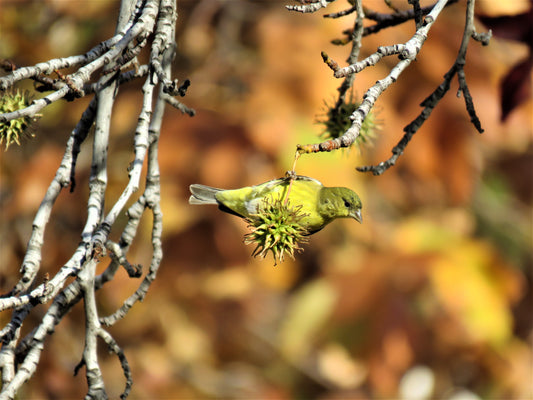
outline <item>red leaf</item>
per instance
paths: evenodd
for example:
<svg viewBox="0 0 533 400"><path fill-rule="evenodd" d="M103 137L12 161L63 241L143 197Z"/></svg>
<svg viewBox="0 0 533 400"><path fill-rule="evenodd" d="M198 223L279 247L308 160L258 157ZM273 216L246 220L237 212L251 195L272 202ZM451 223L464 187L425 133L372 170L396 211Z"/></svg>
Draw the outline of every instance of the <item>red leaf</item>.
<svg viewBox="0 0 533 400"><path fill-rule="evenodd" d="M511 112L514 109L526 100L531 96L531 69L533 66L533 57L530 55L524 60L513 67L502 80L501 85L501 111L502 109L501 121L505 121L505 120Z"/></svg>
<svg viewBox="0 0 533 400"><path fill-rule="evenodd" d="M480 21L488 28L492 30L493 35L500 38L517 41L527 44L531 48L533 44L533 29L531 21L533 21L533 8L530 8L530 10L524 13L515 15L508 15L492 17L481 15L477 16Z"/></svg>

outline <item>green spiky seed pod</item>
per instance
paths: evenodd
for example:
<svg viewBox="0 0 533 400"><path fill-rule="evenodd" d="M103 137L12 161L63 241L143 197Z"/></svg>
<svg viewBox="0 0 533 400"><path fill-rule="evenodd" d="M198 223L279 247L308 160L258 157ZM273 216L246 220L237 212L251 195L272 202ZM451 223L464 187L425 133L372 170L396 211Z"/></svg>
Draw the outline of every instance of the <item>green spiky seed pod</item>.
<svg viewBox="0 0 533 400"><path fill-rule="evenodd" d="M352 124L350 117L360 105L360 102L356 101L353 92L347 101L344 101L338 108L325 102L326 110L321 119L318 119L317 122L324 125L324 129L322 136L327 139L334 139L340 137L349 129ZM360 146L364 144L370 144L376 136L377 132L380 128L380 124L374 112L370 111L363 122L358 136L354 143L355 145Z"/></svg>
<svg viewBox="0 0 533 400"><path fill-rule="evenodd" d="M269 251L273 254L275 265L278 261L283 262L286 253L294 259L294 253L304 250L298 245L307 241L305 235L309 232L299 223L307 214L301 213L301 206L292 207L288 201L285 205L281 198L274 199L266 197L260 209L261 211L252 218L245 219L249 224L251 232L245 235L244 240L244 244L257 244L252 254L255 257L259 255L263 258L267 255Z"/></svg>
<svg viewBox="0 0 533 400"><path fill-rule="evenodd" d="M5 149L6 151L13 142L20 145L22 137L33 137L34 135L30 129L31 123L36 119L32 117L27 116L4 122L0 122L0 145L5 142ZM0 114L9 113L21 109L26 108L31 102L27 93L23 93L18 90L5 93L0 97Z"/></svg>

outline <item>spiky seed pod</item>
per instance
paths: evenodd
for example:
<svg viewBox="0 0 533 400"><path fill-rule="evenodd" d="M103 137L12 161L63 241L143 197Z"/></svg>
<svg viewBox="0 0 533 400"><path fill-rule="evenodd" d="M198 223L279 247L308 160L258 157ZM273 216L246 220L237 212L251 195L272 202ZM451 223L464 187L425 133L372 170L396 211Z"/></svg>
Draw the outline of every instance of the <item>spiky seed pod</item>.
<svg viewBox="0 0 533 400"><path fill-rule="evenodd" d="M13 142L20 145L22 137L32 137L35 135L31 131L31 124L36 118L27 116L5 122L0 122L0 145L5 142L5 149L6 151ZM31 102L31 101L26 91L26 93L25 94L18 90L4 93L0 98L0 114L12 112L27 107Z"/></svg>
<svg viewBox="0 0 533 400"><path fill-rule="evenodd" d="M252 217L246 219L251 230L244 238L244 244L256 244L256 247L252 253L253 257L260 256L264 259L269 251L273 254L275 266L278 261L283 262L286 253L293 259L295 252L300 252L304 250L299 246L308 240L305 236L308 232L301 224L301 219L308 215L301 212L301 206L292 207L289 202L285 203L281 198L266 198L260 208L260 212Z"/></svg>
<svg viewBox="0 0 533 400"><path fill-rule="evenodd" d="M354 94L352 93L347 101L343 102L337 109L334 104L330 105L326 102L326 110L322 116L317 122L324 125L324 129L322 136L328 139L334 139L343 135L353 123L350 117L360 105L360 102L356 101ZM365 144L370 144L376 136L378 130L380 129L378 120L374 112L370 111L364 120L361 127L359 135L354 143L358 146Z"/></svg>

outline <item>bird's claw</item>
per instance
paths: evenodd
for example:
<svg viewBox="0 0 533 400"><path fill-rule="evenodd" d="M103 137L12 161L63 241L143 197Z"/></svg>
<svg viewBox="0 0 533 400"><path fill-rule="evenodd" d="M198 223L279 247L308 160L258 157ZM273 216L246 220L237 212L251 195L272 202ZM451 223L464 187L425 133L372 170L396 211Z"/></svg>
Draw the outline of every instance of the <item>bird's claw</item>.
<svg viewBox="0 0 533 400"><path fill-rule="evenodd" d="M296 174L294 170L290 170L292 171L286 171L285 176L286 179L289 179L294 180L296 178Z"/></svg>

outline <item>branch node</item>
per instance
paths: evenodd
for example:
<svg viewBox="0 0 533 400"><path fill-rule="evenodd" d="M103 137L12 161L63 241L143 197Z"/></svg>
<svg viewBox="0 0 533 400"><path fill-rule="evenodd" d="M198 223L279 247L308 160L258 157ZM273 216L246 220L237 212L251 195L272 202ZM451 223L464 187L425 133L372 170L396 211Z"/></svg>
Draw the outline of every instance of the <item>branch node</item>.
<svg viewBox="0 0 533 400"><path fill-rule="evenodd" d="M489 29L487 32L483 32L479 33L475 31L472 32L471 37L482 44L482 46L487 46L490 44L490 40L492 37L492 30Z"/></svg>

